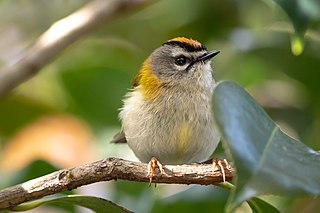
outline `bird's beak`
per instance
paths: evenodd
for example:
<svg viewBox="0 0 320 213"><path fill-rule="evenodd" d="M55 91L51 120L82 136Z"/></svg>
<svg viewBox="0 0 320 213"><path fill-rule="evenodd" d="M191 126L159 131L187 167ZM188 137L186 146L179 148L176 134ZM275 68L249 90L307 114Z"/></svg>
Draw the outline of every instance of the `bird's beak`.
<svg viewBox="0 0 320 213"><path fill-rule="evenodd" d="M189 65L186 69L187 70L189 70L190 66L191 67L196 63L201 62L205 62L220 53L220 51L218 50L215 50L211 51L199 57L191 63Z"/></svg>
<svg viewBox="0 0 320 213"><path fill-rule="evenodd" d="M197 59L197 61L201 61L204 62L208 60L209 60L221 52L218 50L214 50L212 51L211 51L201 56Z"/></svg>

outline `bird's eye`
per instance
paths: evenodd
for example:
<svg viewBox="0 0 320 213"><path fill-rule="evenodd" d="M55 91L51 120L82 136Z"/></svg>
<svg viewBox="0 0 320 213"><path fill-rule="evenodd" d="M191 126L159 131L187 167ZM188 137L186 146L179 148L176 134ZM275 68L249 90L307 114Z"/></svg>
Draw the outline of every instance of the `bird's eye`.
<svg viewBox="0 0 320 213"><path fill-rule="evenodd" d="M183 66L184 65L188 62L188 58L184 56L179 56L175 58L175 64L179 66Z"/></svg>

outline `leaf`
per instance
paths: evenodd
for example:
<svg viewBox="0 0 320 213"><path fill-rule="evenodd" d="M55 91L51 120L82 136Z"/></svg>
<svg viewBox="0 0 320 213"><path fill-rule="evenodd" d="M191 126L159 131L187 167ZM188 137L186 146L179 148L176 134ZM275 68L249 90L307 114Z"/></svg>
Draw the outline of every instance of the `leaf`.
<svg viewBox="0 0 320 213"><path fill-rule="evenodd" d="M288 196L309 195L320 195L320 153L313 150L302 143L290 137L281 131L279 127L274 123L266 113L244 89L232 82L221 82L216 86L213 97L213 104L216 120L224 138L224 145L227 152L231 153L237 171L236 188L229 199L228 209L232 210L244 201L261 194L275 194Z"/></svg>
<svg viewBox="0 0 320 213"><path fill-rule="evenodd" d="M299 55L303 52L304 46L304 35L309 25L313 22L320 19L320 4L318 0L272 0L275 2L284 10L290 19L293 25L295 32L292 36L291 41L291 47L293 55Z"/></svg>
<svg viewBox="0 0 320 213"><path fill-rule="evenodd" d="M32 121L36 118L42 115L50 112L50 109L44 106L37 102L24 97L14 96L8 96L0 100L0 127L1 135L8 137L15 133L21 126L25 125Z"/></svg>
<svg viewBox="0 0 320 213"><path fill-rule="evenodd" d="M57 170L58 168L51 164L51 163L44 160L39 159L35 159L23 168L17 172L15 173L13 177L11 177L11 184L9 185L15 185L22 182L25 182L32 179L48 174Z"/></svg>
<svg viewBox="0 0 320 213"><path fill-rule="evenodd" d="M304 37L296 33L291 36L291 50L293 54L293 55L297 56L301 54L302 54L302 53L304 49Z"/></svg>
<svg viewBox="0 0 320 213"><path fill-rule="evenodd" d="M54 202L67 203L79 205L90 209L96 212L103 213L126 213L130 212L130 211L120 206L119 206L112 202L101 198L91 196L81 195L77 194L79 195L69 195L57 197L53 197L45 198L26 203L17 206L10 210L17 211L24 211L32 209L37 207L43 205Z"/></svg>
<svg viewBox="0 0 320 213"><path fill-rule="evenodd" d="M155 203L152 208L152 213L175 212L199 212L199 207L201 206L201 212L223 212L226 204L229 193L229 191L221 187L203 186L199 186L195 185L188 189L170 196L161 199L157 199Z"/></svg>
<svg viewBox="0 0 320 213"><path fill-rule="evenodd" d="M253 213L262 213L266 212L271 213L280 213L280 211L276 208L270 204L263 200L259 198L254 197L248 201L248 203Z"/></svg>

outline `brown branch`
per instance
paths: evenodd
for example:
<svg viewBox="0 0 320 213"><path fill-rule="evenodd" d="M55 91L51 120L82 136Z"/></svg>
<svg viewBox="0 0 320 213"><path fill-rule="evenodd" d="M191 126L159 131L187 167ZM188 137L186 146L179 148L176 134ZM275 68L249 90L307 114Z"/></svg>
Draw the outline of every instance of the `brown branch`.
<svg viewBox="0 0 320 213"><path fill-rule="evenodd" d="M40 36L34 44L29 48L18 62L10 66L3 68L0 72L0 97L4 96L9 91L36 74L43 67L56 57L61 52L81 37L87 34L102 23L104 23L121 12L139 5L146 2L146 0L95 0L85 6L72 14L56 22L44 33Z"/></svg>
<svg viewBox="0 0 320 213"><path fill-rule="evenodd" d="M149 178L147 176L147 164L129 161L117 158L108 158L106 159L91 163L81 166L68 169L64 169L29 181L0 191L0 209L9 209L19 204L29 201L41 198L45 196L76 188L85 185L97 182L115 180L119 179L140 182L149 182ZM189 165L178 165L174 166L170 165L165 165L164 170L164 174L157 173L152 182L158 183L177 184L197 184L204 185L217 184L222 182L222 175L220 171L213 172L213 168L212 164L193 164ZM223 163L225 175L227 181L232 179L234 173L232 168L229 168Z"/></svg>

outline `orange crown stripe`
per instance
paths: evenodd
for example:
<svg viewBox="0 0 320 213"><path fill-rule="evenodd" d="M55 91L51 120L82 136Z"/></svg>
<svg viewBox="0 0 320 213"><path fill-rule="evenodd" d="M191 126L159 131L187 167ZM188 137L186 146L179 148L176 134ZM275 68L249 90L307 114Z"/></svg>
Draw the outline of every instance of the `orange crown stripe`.
<svg viewBox="0 0 320 213"><path fill-rule="evenodd" d="M178 37L168 40L168 42L175 41L187 43L194 46L199 47L203 46L202 45L201 43L196 40L194 40L190 38L181 37Z"/></svg>

